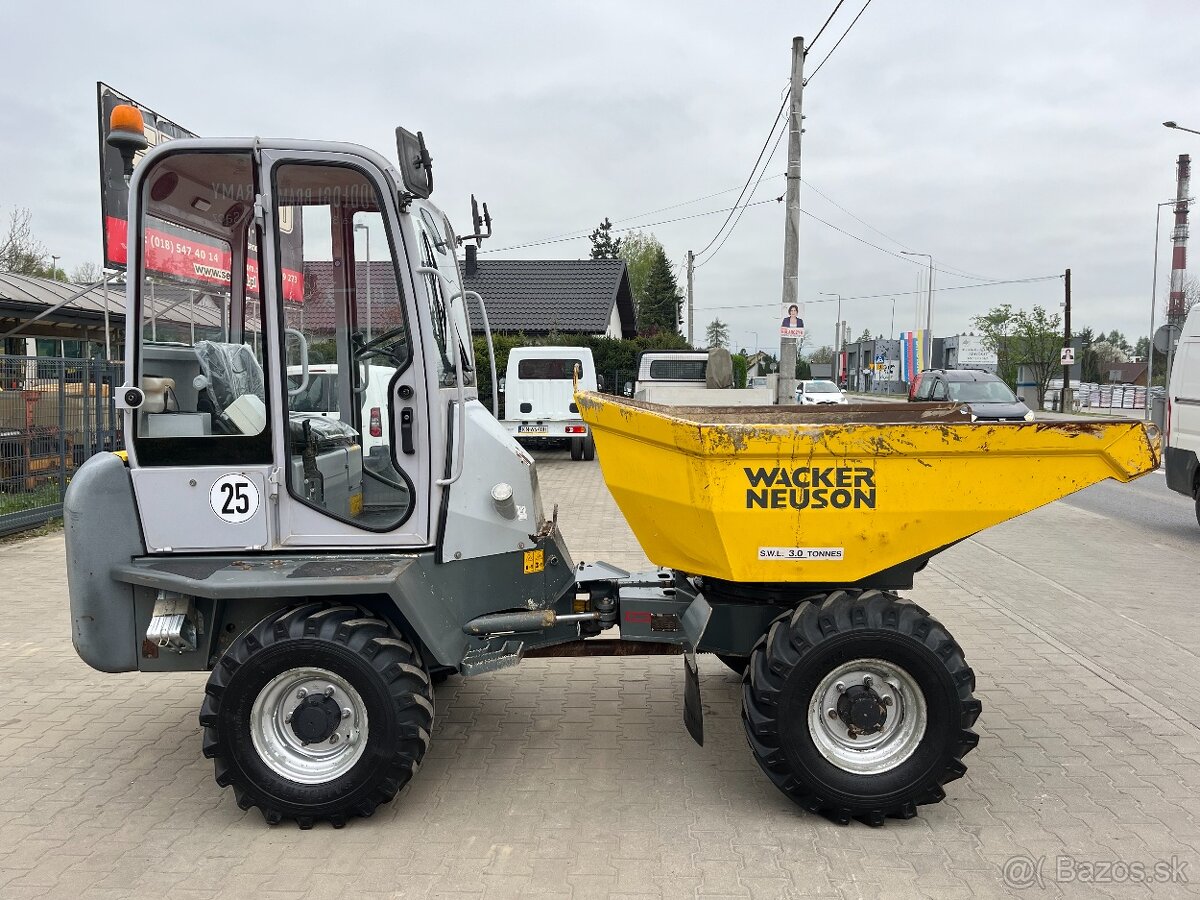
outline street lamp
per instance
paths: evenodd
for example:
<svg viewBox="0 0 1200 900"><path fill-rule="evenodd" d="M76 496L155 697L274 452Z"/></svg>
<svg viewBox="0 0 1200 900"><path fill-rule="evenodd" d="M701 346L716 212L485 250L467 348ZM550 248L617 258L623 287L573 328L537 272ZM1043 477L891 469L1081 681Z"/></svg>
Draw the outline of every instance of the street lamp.
<svg viewBox="0 0 1200 900"><path fill-rule="evenodd" d="M50 272L50 276L52 280L57 280L57 260L62 256L55 255L51 255L52 264Z"/></svg>
<svg viewBox="0 0 1200 900"><path fill-rule="evenodd" d="M1177 201L1171 200L1157 204L1156 216L1155 246L1152 285L1152 294L1150 308L1150 318L1147 379L1147 400L1145 406L1145 416L1148 421L1151 415L1151 406L1149 399L1152 386L1154 350L1154 327L1157 285L1157 272L1159 256L1159 238L1161 218L1161 209L1165 206L1175 206ZM1169 123L1170 127L1175 127L1173 123Z"/></svg>
<svg viewBox="0 0 1200 900"><path fill-rule="evenodd" d="M372 337L371 281L370 262L369 229L368 225L360 223L354 226L355 231L361 230L365 232L366 238L366 312L367 316L366 331L366 339L369 343Z"/></svg>
<svg viewBox="0 0 1200 900"><path fill-rule="evenodd" d="M842 331L841 311L842 297L841 293L825 292L817 292L825 296L836 296L838 299L837 311L835 325L834 362L830 369L836 368L840 370L840 357L844 337ZM840 383L839 379L840 371L831 373L835 383Z"/></svg>
<svg viewBox="0 0 1200 900"><path fill-rule="evenodd" d="M925 256L928 260L927 305L926 328L926 339L925 362L927 368L933 368L932 352L933 346L932 319L932 307L933 263L931 254L908 251L901 251L902 255L915 256Z"/></svg>
<svg viewBox="0 0 1200 900"><path fill-rule="evenodd" d="M1166 121L1162 123L1165 127L1172 129L1179 130L1195 134L1200 135L1200 131L1195 130L1178 125L1175 121Z"/></svg>

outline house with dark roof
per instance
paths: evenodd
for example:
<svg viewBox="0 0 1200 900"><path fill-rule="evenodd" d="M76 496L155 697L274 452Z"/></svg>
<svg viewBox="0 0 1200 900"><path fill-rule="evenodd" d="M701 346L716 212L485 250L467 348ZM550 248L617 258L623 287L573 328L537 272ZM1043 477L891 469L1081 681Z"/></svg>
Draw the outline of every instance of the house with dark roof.
<svg viewBox="0 0 1200 900"><path fill-rule="evenodd" d="M609 259L557 260L472 260L468 253L464 276L465 287L483 297L492 331L538 335L554 332L623 338L635 337L636 332L634 304L625 261ZM480 333L483 324L475 304L470 305L472 329Z"/></svg>
<svg viewBox="0 0 1200 900"><path fill-rule="evenodd" d="M492 331L541 335L553 332L629 338L636 334L633 298L624 260L472 260L470 253L464 267L465 288L483 297ZM334 268L330 261L307 261L305 265L305 300L302 319L308 329L332 331L336 321L333 302ZM373 330L378 331L397 325L399 291L391 261L371 261L369 279ZM482 333L482 318L477 302L467 303L473 332ZM367 263L356 262L356 279L360 292L367 290Z"/></svg>

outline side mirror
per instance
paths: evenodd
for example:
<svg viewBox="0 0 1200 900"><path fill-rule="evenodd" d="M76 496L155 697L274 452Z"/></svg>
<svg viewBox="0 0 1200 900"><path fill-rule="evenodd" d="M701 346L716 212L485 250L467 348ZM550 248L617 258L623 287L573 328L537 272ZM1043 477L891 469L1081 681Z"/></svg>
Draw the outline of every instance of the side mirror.
<svg viewBox="0 0 1200 900"><path fill-rule="evenodd" d="M422 132L413 133L402 127L396 127L396 134L398 159L405 188L412 194L420 198L428 198L433 190L432 159L426 147Z"/></svg>

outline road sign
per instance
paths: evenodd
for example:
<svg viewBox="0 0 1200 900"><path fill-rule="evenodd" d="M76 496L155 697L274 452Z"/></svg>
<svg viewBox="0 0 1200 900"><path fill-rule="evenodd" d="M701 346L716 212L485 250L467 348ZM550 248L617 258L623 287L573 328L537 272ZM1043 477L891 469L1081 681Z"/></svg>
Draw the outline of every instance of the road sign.
<svg viewBox="0 0 1200 900"><path fill-rule="evenodd" d="M1154 349L1161 353L1165 354L1169 352L1168 348L1173 346L1178 343L1181 333L1181 328L1177 325L1169 324L1165 324L1156 329L1153 340Z"/></svg>
<svg viewBox="0 0 1200 900"><path fill-rule="evenodd" d="M1067 346L1062 348L1060 354L1060 364L1066 366L1073 365L1075 361L1074 347Z"/></svg>

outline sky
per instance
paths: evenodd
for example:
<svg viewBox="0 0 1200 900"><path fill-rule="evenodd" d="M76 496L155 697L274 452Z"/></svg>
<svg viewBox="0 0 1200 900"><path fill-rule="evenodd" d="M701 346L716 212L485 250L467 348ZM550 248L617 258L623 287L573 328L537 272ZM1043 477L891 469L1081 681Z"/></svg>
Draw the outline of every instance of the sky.
<svg viewBox="0 0 1200 900"><path fill-rule="evenodd" d="M838 2L686 2L346 3L158 3L10 5L5 14L5 77L0 87L0 216L29 207L35 232L66 269L101 258L95 81L103 81L199 134L345 140L395 156L394 126L423 130L434 160L435 200L466 233L471 192L488 202L496 232L482 249L503 258L580 258L588 256L586 233L607 215L619 227L652 231L676 265L714 239L766 139L788 83L793 35L811 42ZM804 89L799 291L809 332L804 352L835 340L836 294L853 337L915 328L925 259L896 256L902 248L934 256L933 325L937 335L970 331L972 318L1001 303L1060 311L1063 279L983 286L981 280L1016 280L1072 273L1072 324L1139 337L1150 329L1155 204L1174 198L1176 156L1200 153L1200 136L1163 128L1164 119L1200 130L1200 79L1195 78L1200 5L1193 0L1144 2L874 0ZM724 244L719 236L695 271L696 338L715 317L728 324L734 346L777 351L782 282L784 207L770 202L747 208ZM847 0L809 52L805 70L812 74L862 7L862 0ZM773 199L784 193L786 137L768 165L753 200ZM1171 218L1163 210L1156 319L1161 322L1169 275ZM580 239L505 250L576 232Z"/></svg>

